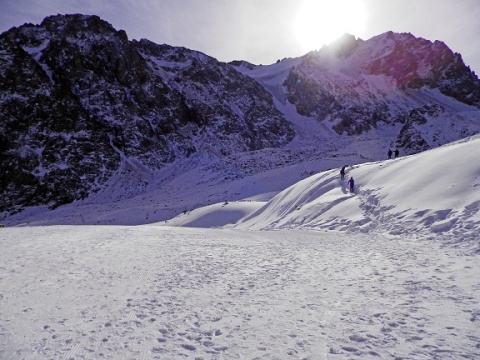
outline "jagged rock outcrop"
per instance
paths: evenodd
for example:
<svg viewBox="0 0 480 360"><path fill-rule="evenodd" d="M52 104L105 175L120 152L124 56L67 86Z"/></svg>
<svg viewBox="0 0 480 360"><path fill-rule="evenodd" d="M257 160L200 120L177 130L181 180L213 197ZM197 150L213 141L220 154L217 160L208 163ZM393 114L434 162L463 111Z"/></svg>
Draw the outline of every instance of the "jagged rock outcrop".
<svg viewBox="0 0 480 360"><path fill-rule="evenodd" d="M454 52L444 43L440 41L431 42L422 38L418 38L410 34L397 34L389 32L384 35L383 41L389 44L389 54L375 54L375 59L365 66L366 73L376 75L380 74L392 77L401 88L418 88L425 86L432 88L437 88L444 94L469 105L480 106L480 83L477 77L464 63L460 54Z"/></svg>
<svg viewBox="0 0 480 360"><path fill-rule="evenodd" d="M365 41L347 35L318 51L307 54L299 63L292 67L283 83L288 101L295 105L299 114L315 118L328 124L337 134L358 135L377 129L378 123L389 124L399 124L404 126L397 143L413 150L421 148L417 140L412 144L407 143L404 136L406 129L411 122L408 118L411 111L419 104L411 92L429 89L437 91L464 104L480 108L480 82L476 75L464 64L460 54L453 53L445 44L439 41L432 42L406 34L398 34L389 32ZM421 101L428 104L431 100L425 99ZM425 144L424 150L432 144ZM399 103L405 103L400 108Z"/></svg>
<svg viewBox="0 0 480 360"><path fill-rule="evenodd" d="M134 42L135 47L147 62L155 74L166 82L174 91L182 96L183 102L182 112L185 120L190 126L183 132L183 136L196 141L195 148L208 148L225 155L240 151L257 150L267 147L277 147L286 143L292 139L293 132L287 124L282 114L274 107L271 95L258 83L237 71L229 64L221 63L206 55L183 48L155 44L143 38L140 42ZM157 64L162 60L162 65Z"/></svg>

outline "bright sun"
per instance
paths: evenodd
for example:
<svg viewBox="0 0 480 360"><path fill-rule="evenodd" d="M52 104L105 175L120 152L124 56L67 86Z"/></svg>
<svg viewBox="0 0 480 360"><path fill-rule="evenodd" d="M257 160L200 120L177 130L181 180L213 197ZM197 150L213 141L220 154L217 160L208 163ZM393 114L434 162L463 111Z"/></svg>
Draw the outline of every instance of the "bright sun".
<svg viewBox="0 0 480 360"><path fill-rule="evenodd" d="M306 52L321 48L324 44L328 44L346 33L358 36L363 30L366 17L364 3L360 0L303 0L298 12L295 22L295 29L298 40L304 52Z"/></svg>

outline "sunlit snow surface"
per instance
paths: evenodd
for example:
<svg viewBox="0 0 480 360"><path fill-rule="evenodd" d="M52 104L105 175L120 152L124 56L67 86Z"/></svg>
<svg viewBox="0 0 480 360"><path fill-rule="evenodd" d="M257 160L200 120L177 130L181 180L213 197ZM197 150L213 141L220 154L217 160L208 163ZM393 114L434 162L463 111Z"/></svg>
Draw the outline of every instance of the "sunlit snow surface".
<svg viewBox="0 0 480 360"><path fill-rule="evenodd" d="M267 201L247 200L242 202L218 204L195 210L172 219L168 224L183 226L218 227L219 223L210 223L211 214L224 212L230 215L223 218L217 215L215 219L224 219L224 226L245 229L277 230L282 229L319 229L382 234L423 236L429 238L441 237L453 243L468 243L478 248L480 244L480 163L478 159L480 144L480 135L422 153L390 160L347 166L345 180L340 180L338 168L316 174L294 184ZM351 177L355 178L355 188L352 194L346 181ZM239 216L233 219L235 212Z"/></svg>
<svg viewBox="0 0 480 360"><path fill-rule="evenodd" d="M478 277L480 259L477 255L424 239L331 233L319 231L252 231L146 226L133 227L113 226L63 226L2 229L0 260L0 359L9 359L347 359L403 358L408 359L474 359L480 357L480 289Z"/></svg>
<svg viewBox="0 0 480 360"><path fill-rule="evenodd" d="M280 191L281 184L291 173L270 171L271 177L245 179L239 189L258 191L256 196L247 196L241 201L227 201L188 211L166 222L136 226L93 225L11 226L0 228L0 359L383 359L480 359L480 284L479 271L480 187L479 136L419 154L390 160L348 166L346 176L356 178L355 193L349 193L345 182L339 179L338 169L316 173ZM94 203L87 214L81 205L63 219L72 219L72 215L96 217ZM124 222L139 215L125 207L118 220Z"/></svg>

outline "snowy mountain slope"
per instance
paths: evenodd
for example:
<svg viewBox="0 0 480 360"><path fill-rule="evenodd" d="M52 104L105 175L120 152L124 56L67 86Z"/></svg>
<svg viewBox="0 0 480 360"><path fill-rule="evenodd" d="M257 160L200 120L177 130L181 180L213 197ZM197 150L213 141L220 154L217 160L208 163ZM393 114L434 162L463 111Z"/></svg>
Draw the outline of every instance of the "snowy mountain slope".
<svg viewBox="0 0 480 360"><path fill-rule="evenodd" d="M0 90L0 151L1 219L8 224L35 222L47 224L70 223L137 224L167 220L180 213L203 206L281 191L312 173L341 166L385 159L388 147L399 147L402 155L414 153L439 146L480 132L479 79L464 65L460 55L452 52L442 43L416 38L409 34L386 33L365 41L346 36L330 46L296 59L285 59L269 66L256 66L242 61L225 64L197 51L152 43L148 40L128 41L126 34L95 16L60 15L47 18L41 25L26 24L2 34L0 41L5 56L0 59L0 73L6 86Z"/></svg>
<svg viewBox="0 0 480 360"><path fill-rule="evenodd" d="M346 180L340 181L338 168L313 175L284 190L268 201L258 202L248 201L216 205L196 210L168 221L168 225L207 227L222 225L239 229L315 229L388 234L393 235L442 236L454 242L459 241L477 242L476 246L480 246L478 233L480 226L480 166L477 161L480 136L470 138L418 154L394 159L356 165L347 167ZM213 213L221 218L221 210L227 212L224 223L210 221ZM351 176L355 179L356 186L353 194L349 192L347 181Z"/></svg>
<svg viewBox="0 0 480 360"><path fill-rule="evenodd" d="M340 139L337 134L343 134L381 138L385 140L383 146L400 147L404 153L411 154L444 144L477 133L478 127L480 96L478 78L463 63L459 54L455 54L444 44L438 41L432 42L406 34L397 34L389 32L365 41L346 35L330 45L297 59L285 59L269 66L256 66L239 62L234 63L240 71L262 83L274 96L280 109L287 104L293 104L296 113L323 123L323 131L328 131L328 137ZM292 120L291 114L284 113L288 119ZM471 121L472 112L475 120ZM446 139L443 134L449 134Z"/></svg>
<svg viewBox="0 0 480 360"><path fill-rule="evenodd" d="M151 173L175 161L187 158L198 152L218 158L233 153L278 147L290 141L295 134L288 123L274 105L270 94L258 83L236 71L232 66L191 50L158 45L145 41L129 41L124 31L117 31L108 23L95 16L73 15L47 17L40 25L27 24L0 34L0 50L3 54L0 63L0 130L2 145L0 184L3 195L0 211L17 212L29 206L46 205L52 208L84 198L102 189L111 176L130 176L121 170L140 166Z"/></svg>
<svg viewBox="0 0 480 360"><path fill-rule="evenodd" d="M480 257L480 166L478 162L479 135L436 147L478 131L479 115L468 72L461 71L447 81L443 77L411 78L411 52L400 58L401 72L388 74L400 44L387 38L386 47L379 46L386 35L369 42L346 42L320 71L310 55L264 67L242 64L242 73L258 79L273 96L244 94L241 89L247 77L235 73L233 82L222 77L234 69L196 52L144 42L131 60L146 66L126 71L126 89L116 83L119 68L94 60L91 65L117 85L107 88L103 80L92 88L92 96L77 99L62 87L56 88L55 72L40 59L48 43L42 41L22 49L2 38L8 51L0 50L0 71L14 86L5 91L0 81L0 101L7 100L7 122L25 131L12 148L8 132L0 132L0 161L16 159L22 195L35 188L30 165L39 169L32 174L50 181L47 186L86 194L82 198L51 210L50 204L30 206L15 214L4 213L0 233L0 358L15 360L88 358L283 359L476 359L480 357ZM218 114L237 115L247 107L266 106L265 116L285 117L285 132L273 139L256 126L269 121L253 121L250 129L223 133L214 135L227 122ZM386 58L375 63L376 73L365 74L351 56L363 46L383 52ZM161 103L150 110L180 115L178 123L149 117L138 120L142 109L157 100ZM300 85L313 84L311 94L284 82L291 75L309 70L319 78L302 77ZM317 117L323 106L330 104L329 83L342 103L333 103L332 121ZM337 172L345 164L357 183L356 193L351 195ZM114 50L126 36L113 32L112 52L93 53L93 59L115 59ZM83 103L95 104L93 113L116 125L104 128L80 108ZM6 200L12 177L1 164L2 201ZM265 136L261 142L248 142L238 150L239 139L249 131ZM155 135L174 126L167 146L155 147ZM367 122L375 110L395 115L390 122ZM398 159L384 160L389 146L404 146ZM131 91L143 71L154 79ZM233 102L222 103L223 95L215 92L230 87ZM173 154L178 157L155 168L152 164ZM455 72L448 61L435 74ZM226 134L232 135L232 152L225 151ZM211 121L212 128L199 126L195 135L195 122ZM358 115L359 127L347 121L352 112ZM248 147L273 140L280 146ZM287 129L294 129L296 136L285 144ZM418 73L426 75L429 62L423 61ZM17 74L14 62L30 64ZM88 131L68 132L89 123ZM95 182L96 192L89 193L89 179ZM248 93L259 88L248 79ZM156 58L151 51L165 52L166 58ZM85 188L77 187L76 176L85 181ZM404 157L429 146L435 149ZM48 91L63 95L53 101ZM69 171L73 177L54 178ZM23 31L35 33L35 27L27 26ZM462 70L458 55L452 61ZM92 18L92 28L103 24ZM326 102L315 105L319 95ZM146 90L156 88L158 97ZM399 79L406 88L395 87ZM351 87L354 78L361 82Z"/></svg>
<svg viewBox="0 0 480 360"><path fill-rule="evenodd" d="M38 225L69 224L111 224L136 225L167 220L181 213L190 211L202 206L228 201L233 201L268 194L269 198L300 180L319 171L338 166L341 162L333 156L330 160L314 158L304 161L310 152L292 153L287 160L282 152L270 149L255 152L255 156L249 153L237 155L233 163L229 159L213 161L209 159L199 160L195 164L191 158L165 167L152 175L133 168L125 168L121 176L114 176L107 183L106 189L82 200L51 210L45 207L32 207L20 213L9 216L5 223L11 225L25 224Z"/></svg>

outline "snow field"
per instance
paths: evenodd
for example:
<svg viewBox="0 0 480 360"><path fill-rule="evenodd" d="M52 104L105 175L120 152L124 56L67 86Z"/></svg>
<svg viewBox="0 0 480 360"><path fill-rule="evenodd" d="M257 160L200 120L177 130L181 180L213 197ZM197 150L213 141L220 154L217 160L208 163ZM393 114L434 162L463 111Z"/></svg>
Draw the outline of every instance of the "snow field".
<svg viewBox="0 0 480 360"><path fill-rule="evenodd" d="M428 359L476 358L480 357L480 285L478 281L479 257L423 239L313 231L252 231L146 226L131 227L119 226L65 226L6 228L1 230L0 274L0 359L7 359L220 359L366 359L389 358Z"/></svg>
<svg viewBox="0 0 480 360"><path fill-rule="evenodd" d="M429 238L467 247L478 253L480 246L478 231L480 224L480 195L479 191L480 168L476 160L480 138L477 136L419 154L394 159L348 166L345 181L339 179L339 168L317 173L307 177L268 198L253 197L240 201L219 203L184 213L166 222L170 226L218 227L248 230L296 230L300 229L340 231L350 233L362 233ZM351 194L347 182L351 175L355 180L355 192Z"/></svg>

